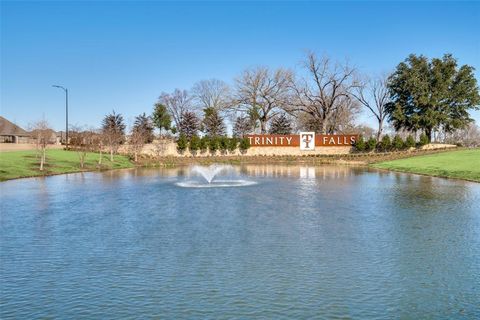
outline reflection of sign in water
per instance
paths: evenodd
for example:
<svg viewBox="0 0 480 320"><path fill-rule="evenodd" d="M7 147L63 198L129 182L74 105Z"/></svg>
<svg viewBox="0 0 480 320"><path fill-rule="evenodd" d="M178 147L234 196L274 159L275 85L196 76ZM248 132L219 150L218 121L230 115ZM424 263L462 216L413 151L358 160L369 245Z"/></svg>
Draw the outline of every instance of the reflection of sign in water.
<svg viewBox="0 0 480 320"><path fill-rule="evenodd" d="M358 140L358 135L328 135L316 134L313 132L301 132L300 134L288 135L247 135L251 146L254 147L300 147L300 150L315 150L315 147L324 147L351 146Z"/></svg>
<svg viewBox="0 0 480 320"><path fill-rule="evenodd" d="M300 150L315 150L315 132L301 132L300 135Z"/></svg>

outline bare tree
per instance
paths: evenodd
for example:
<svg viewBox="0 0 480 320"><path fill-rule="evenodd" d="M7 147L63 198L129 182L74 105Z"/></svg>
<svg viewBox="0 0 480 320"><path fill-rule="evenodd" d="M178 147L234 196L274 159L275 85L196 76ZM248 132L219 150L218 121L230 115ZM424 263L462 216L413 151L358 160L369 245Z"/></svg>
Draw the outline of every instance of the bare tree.
<svg viewBox="0 0 480 320"><path fill-rule="evenodd" d="M46 153L47 145L51 143L52 136L54 132L50 127L50 126L46 120L40 120L32 125L32 135L34 138L38 149L40 154L40 166L39 171L43 171L46 158Z"/></svg>
<svg viewBox="0 0 480 320"><path fill-rule="evenodd" d="M334 118L336 112L346 105L345 100L350 94L355 85L354 81L355 69L346 64L332 63L328 57L323 57L320 59L313 53L308 53L304 65L306 71L306 75L298 81L292 81L292 87L294 98L291 105L290 112L302 112L311 115L318 124L318 131L323 134L328 133L333 133L336 128L330 123L336 120ZM351 103L347 105L353 106Z"/></svg>
<svg viewBox="0 0 480 320"><path fill-rule="evenodd" d="M223 111L231 102L230 94L230 90L227 84L221 80L213 79L199 81L195 84L192 89L192 93L193 97L198 104L203 109L211 108L218 112Z"/></svg>
<svg viewBox="0 0 480 320"><path fill-rule="evenodd" d="M357 100L375 116L378 124L377 141L380 141L383 131L384 123L387 116L386 109L385 111L387 105L390 100L389 93L387 85L388 77L386 74L375 78L366 79L362 81L358 81L352 94Z"/></svg>
<svg viewBox="0 0 480 320"><path fill-rule="evenodd" d="M335 132L343 134L350 133L355 126L355 121L357 117L361 110L359 102L349 96L344 96L339 99L339 105L333 114L327 128L327 132Z"/></svg>
<svg viewBox="0 0 480 320"><path fill-rule="evenodd" d="M80 127L75 127L75 126L71 128L70 140L70 144L73 150L77 152L79 159L80 164L80 168L84 168L86 160L88 153L96 150L98 142L97 139L98 139L97 134L93 129L83 129Z"/></svg>
<svg viewBox="0 0 480 320"><path fill-rule="evenodd" d="M293 76L291 72L282 68L272 71L265 67L257 67L257 68L245 70L236 80L236 89L235 106L236 110L244 111L248 114L255 113L258 117L260 123L261 133L267 133L267 122L288 106L289 100L289 86L292 80Z"/></svg>
<svg viewBox="0 0 480 320"><path fill-rule="evenodd" d="M186 90L175 89L173 93L169 94L164 92L160 95L159 99L159 103L165 106L172 117L174 121L176 127L178 130L182 115L186 112L192 111L192 98Z"/></svg>

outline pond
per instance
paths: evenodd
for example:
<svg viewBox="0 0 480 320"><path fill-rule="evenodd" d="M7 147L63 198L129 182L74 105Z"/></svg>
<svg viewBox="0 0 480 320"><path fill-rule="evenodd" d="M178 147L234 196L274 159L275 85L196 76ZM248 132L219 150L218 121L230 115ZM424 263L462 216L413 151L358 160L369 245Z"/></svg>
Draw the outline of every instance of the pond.
<svg viewBox="0 0 480 320"><path fill-rule="evenodd" d="M245 165L220 172L211 182L234 180L233 186L197 187L207 184L197 172L188 168L119 170L100 173L84 173L0 182L1 201L0 240L0 319L74 318L103 319L138 318L385 318L480 318L480 184L405 174L376 171L363 168L265 165Z"/></svg>

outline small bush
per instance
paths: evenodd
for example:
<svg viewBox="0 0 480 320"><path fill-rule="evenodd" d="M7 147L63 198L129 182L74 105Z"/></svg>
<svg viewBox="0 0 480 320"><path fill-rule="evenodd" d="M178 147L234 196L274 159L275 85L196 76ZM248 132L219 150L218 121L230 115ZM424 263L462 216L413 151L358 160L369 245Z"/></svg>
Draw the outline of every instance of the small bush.
<svg viewBox="0 0 480 320"><path fill-rule="evenodd" d="M399 135L395 135L395 136L392 142L392 146L394 150L402 150L404 148L405 144L401 137Z"/></svg>
<svg viewBox="0 0 480 320"><path fill-rule="evenodd" d="M229 139L228 147L228 151L231 153L234 153L237 148L238 144L238 142L237 138L233 137Z"/></svg>
<svg viewBox="0 0 480 320"><path fill-rule="evenodd" d="M429 142L429 140L426 134L424 133L422 133L419 138L419 142L416 144L420 147L421 147L428 144Z"/></svg>
<svg viewBox="0 0 480 320"><path fill-rule="evenodd" d="M220 150L222 154L226 154L229 146L229 138L224 136L223 136L218 139L219 147Z"/></svg>
<svg viewBox="0 0 480 320"><path fill-rule="evenodd" d="M409 135L406 140L405 143L405 148L409 149L410 148L415 147L415 140L412 135Z"/></svg>
<svg viewBox="0 0 480 320"><path fill-rule="evenodd" d="M354 145L354 147L358 152L362 152L365 151L366 147L366 144L364 139L361 135Z"/></svg>
<svg viewBox="0 0 480 320"><path fill-rule="evenodd" d="M195 155L200 148L200 143L201 139L196 135L193 135L189 143L189 149L193 156L194 155Z"/></svg>
<svg viewBox="0 0 480 320"><path fill-rule="evenodd" d="M243 153L245 153L250 147L250 143L248 138L243 138L240 140L239 147L240 151Z"/></svg>
<svg viewBox="0 0 480 320"><path fill-rule="evenodd" d="M201 153L205 153L208 149L209 145L209 140L207 136L205 136L201 138L199 144L199 149Z"/></svg>
<svg viewBox="0 0 480 320"><path fill-rule="evenodd" d="M218 138L212 137L213 138L209 139L209 143L208 144L210 153L215 154L219 147Z"/></svg>
<svg viewBox="0 0 480 320"><path fill-rule="evenodd" d="M188 144L188 141L185 135L181 134L178 139L177 142L177 149L180 154L183 154L187 148Z"/></svg>
<svg viewBox="0 0 480 320"><path fill-rule="evenodd" d="M390 137L388 135L384 135L379 143L378 142L377 149L382 152L387 152L391 150L391 147L392 145Z"/></svg>
<svg viewBox="0 0 480 320"><path fill-rule="evenodd" d="M377 144L377 140L373 137L372 137L366 142L366 146L365 151L369 152L370 151L374 150L375 149Z"/></svg>

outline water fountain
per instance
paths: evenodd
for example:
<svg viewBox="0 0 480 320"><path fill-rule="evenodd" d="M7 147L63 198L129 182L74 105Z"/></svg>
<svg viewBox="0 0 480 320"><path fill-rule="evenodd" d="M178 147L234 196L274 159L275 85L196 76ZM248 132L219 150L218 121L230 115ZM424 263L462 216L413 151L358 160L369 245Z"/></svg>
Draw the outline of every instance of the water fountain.
<svg viewBox="0 0 480 320"><path fill-rule="evenodd" d="M236 173L237 169L230 165L217 164L213 164L209 166L202 166L196 165L191 167L190 172L191 176L198 176L202 177L202 180L189 179L184 181L178 182L176 184L181 187L199 188L220 187L232 187L253 185L257 182L241 179L215 179L218 175L227 173L228 174Z"/></svg>

